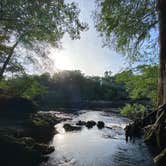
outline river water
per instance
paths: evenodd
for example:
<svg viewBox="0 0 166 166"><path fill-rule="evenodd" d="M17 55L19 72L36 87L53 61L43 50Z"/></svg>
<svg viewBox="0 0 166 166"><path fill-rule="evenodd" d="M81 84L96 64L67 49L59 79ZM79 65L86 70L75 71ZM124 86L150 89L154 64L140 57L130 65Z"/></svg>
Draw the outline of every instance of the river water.
<svg viewBox="0 0 166 166"><path fill-rule="evenodd" d="M153 161L151 156L147 148L142 139L139 139L134 142L130 142L126 143L124 133L124 126L129 123L129 119L120 116L112 113L108 113L97 111L89 111L83 110L85 111L80 111L80 114L70 117L73 119L67 122L63 122L55 126L59 133L55 135L51 143L51 145L55 146L55 150L51 155L50 153L50 158L47 164L49 166L153 166ZM63 123L68 123L75 124L78 120L82 120L86 121L90 120L99 121L104 121L106 127L112 127L110 128L98 129L96 126L90 129L84 127L79 131L69 132L65 132L63 128Z"/></svg>

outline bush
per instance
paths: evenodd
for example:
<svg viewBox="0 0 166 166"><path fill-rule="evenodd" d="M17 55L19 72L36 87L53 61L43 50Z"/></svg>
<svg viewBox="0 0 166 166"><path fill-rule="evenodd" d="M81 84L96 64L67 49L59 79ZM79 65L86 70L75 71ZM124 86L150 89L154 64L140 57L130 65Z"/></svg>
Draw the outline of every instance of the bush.
<svg viewBox="0 0 166 166"><path fill-rule="evenodd" d="M122 108L120 110L120 114L124 116L126 116L130 118L135 119L142 118L144 116L145 110L145 106L144 106L140 104L127 104Z"/></svg>

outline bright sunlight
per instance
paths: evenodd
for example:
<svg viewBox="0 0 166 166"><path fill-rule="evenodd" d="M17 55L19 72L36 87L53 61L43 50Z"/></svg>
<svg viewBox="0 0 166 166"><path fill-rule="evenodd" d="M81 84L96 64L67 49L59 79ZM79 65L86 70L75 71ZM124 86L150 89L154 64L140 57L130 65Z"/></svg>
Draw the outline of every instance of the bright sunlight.
<svg viewBox="0 0 166 166"><path fill-rule="evenodd" d="M64 70L69 70L73 68L72 64L68 56L61 54L59 54L55 56L55 66L57 69Z"/></svg>
<svg viewBox="0 0 166 166"><path fill-rule="evenodd" d="M66 55L64 51L63 50L57 51L53 49L53 51L52 49L50 55L54 62L55 69L58 70L56 69L63 70L73 70L74 68L74 64L73 66L71 59L70 61L70 56Z"/></svg>

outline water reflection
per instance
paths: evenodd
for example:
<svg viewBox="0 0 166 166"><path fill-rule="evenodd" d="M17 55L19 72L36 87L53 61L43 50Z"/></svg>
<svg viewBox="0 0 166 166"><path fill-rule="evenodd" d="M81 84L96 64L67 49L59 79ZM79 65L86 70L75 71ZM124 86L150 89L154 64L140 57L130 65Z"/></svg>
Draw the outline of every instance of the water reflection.
<svg viewBox="0 0 166 166"><path fill-rule="evenodd" d="M63 123L58 124L56 127L59 133L54 136L52 143L55 147L55 152L51 154L48 164L50 166L110 166L131 166L135 165L140 166L152 166L152 159L149 153L145 144L141 140L137 140L135 144L129 143L126 144L123 127L130 121L128 119L120 117L116 115L112 114L106 114L102 112L97 111L91 111L82 113L78 116L74 117L74 119L68 122L75 124L79 120L87 121L90 120L98 121L100 120L104 121L107 127L101 130L99 130L96 126L91 129L88 129L84 126L81 131L71 132L66 132L63 128Z"/></svg>

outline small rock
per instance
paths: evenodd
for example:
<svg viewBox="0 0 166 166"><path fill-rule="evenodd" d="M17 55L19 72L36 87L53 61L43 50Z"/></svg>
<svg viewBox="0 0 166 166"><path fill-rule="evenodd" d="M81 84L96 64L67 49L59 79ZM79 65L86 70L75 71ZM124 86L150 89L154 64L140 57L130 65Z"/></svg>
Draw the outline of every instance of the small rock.
<svg viewBox="0 0 166 166"><path fill-rule="evenodd" d="M75 126L68 124L64 124L63 127L65 130L66 131L76 131L74 130L78 131L76 130L81 130L81 127Z"/></svg>
<svg viewBox="0 0 166 166"><path fill-rule="evenodd" d="M90 122L89 120L86 124L86 127L89 128L91 128L96 125L96 122L92 120Z"/></svg>
<svg viewBox="0 0 166 166"><path fill-rule="evenodd" d="M105 128L104 127L105 125L103 121L98 121L97 126L99 129Z"/></svg>

